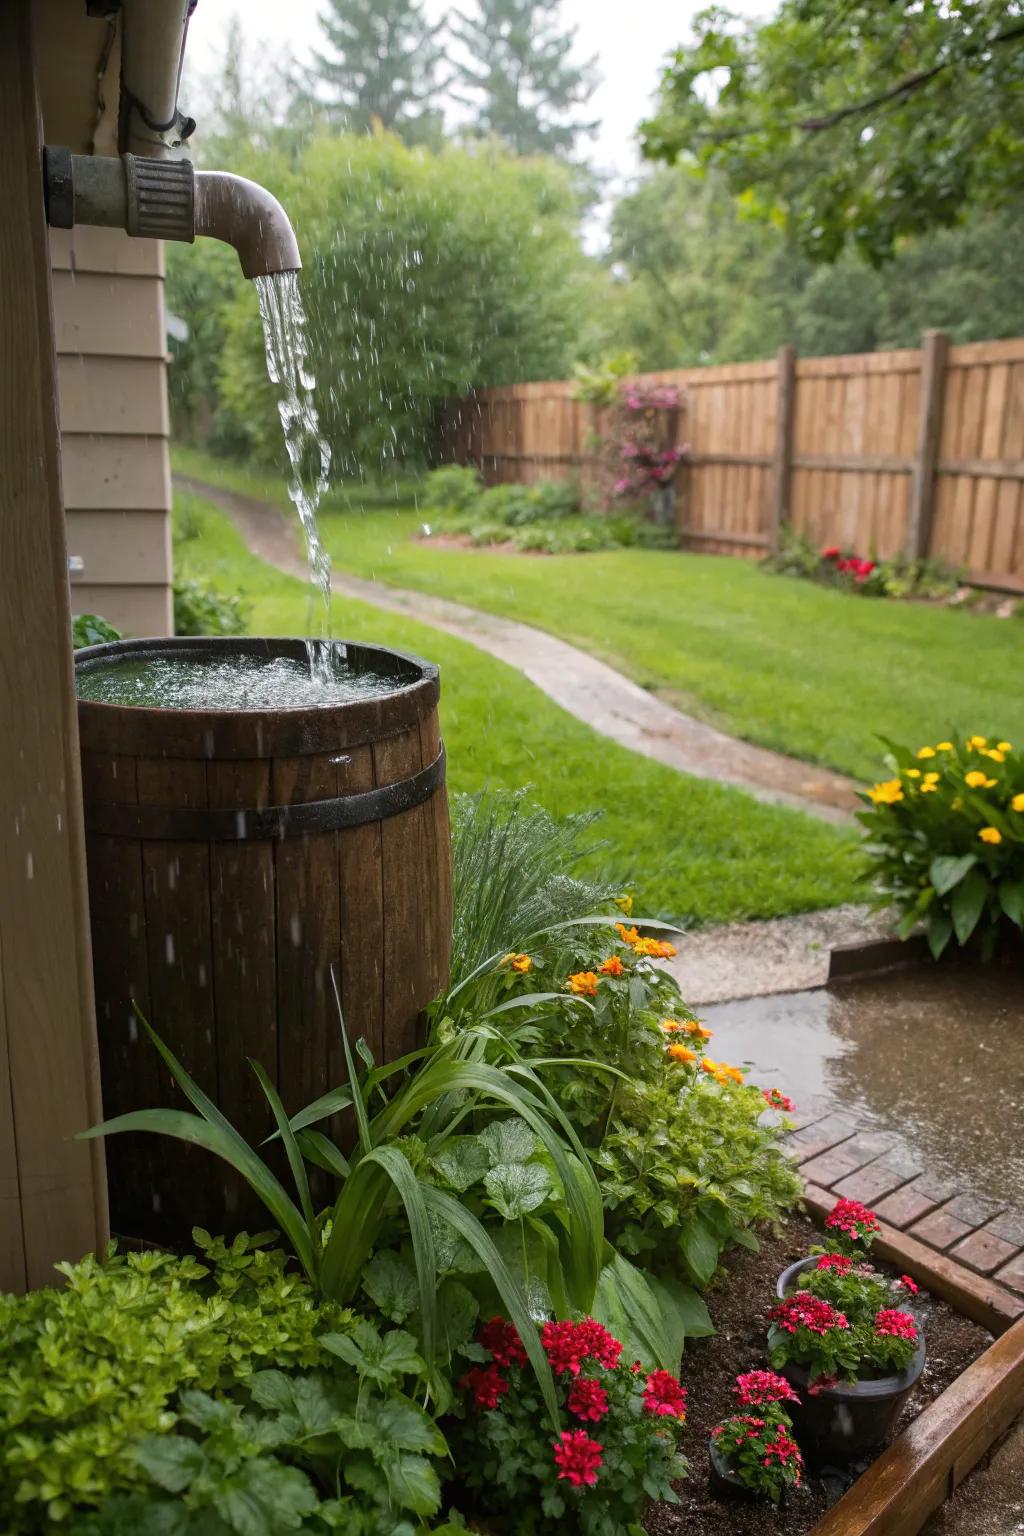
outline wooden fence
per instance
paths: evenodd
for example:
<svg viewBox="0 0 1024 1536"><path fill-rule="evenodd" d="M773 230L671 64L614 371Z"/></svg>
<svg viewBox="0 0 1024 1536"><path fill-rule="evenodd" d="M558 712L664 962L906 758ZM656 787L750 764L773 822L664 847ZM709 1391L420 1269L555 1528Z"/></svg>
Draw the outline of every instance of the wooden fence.
<svg viewBox="0 0 1024 1536"><path fill-rule="evenodd" d="M902 549L943 559L970 572L978 584L1024 592L1024 338L950 346L943 332L929 331L919 349L798 360L789 344L771 361L645 374L642 382L678 385L683 393L678 440L690 450L676 483L677 518L683 547L749 556L771 548L785 520L821 545L834 543L886 557ZM444 458L479 465L489 483L578 475L585 484L594 480L601 413L575 398L572 380L483 389L448 408L441 428Z"/></svg>

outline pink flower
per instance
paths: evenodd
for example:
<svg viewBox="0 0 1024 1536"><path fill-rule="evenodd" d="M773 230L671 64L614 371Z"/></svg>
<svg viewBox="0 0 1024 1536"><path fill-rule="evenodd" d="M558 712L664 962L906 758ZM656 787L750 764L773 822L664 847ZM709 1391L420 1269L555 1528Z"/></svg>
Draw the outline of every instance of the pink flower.
<svg viewBox="0 0 1024 1536"><path fill-rule="evenodd" d="M605 1327L592 1318L586 1318L576 1326L584 1341L586 1354L595 1359L606 1369L613 1369L617 1367L622 1349L622 1343L615 1339Z"/></svg>
<svg viewBox="0 0 1024 1536"><path fill-rule="evenodd" d="M763 1096L769 1107L790 1114L795 1113L795 1105L791 1099L777 1088L773 1087L768 1089L762 1090Z"/></svg>
<svg viewBox="0 0 1024 1536"><path fill-rule="evenodd" d="M526 1364L528 1357L515 1327L500 1316L496 1316L482 1327L479 1334L479 1343L491 1354L492 1358L498 1365L509 1366Z"/></svg>
<svg viewBox="0 0 1024 1536"><path fill-rule="evenodd" d="M838 1231L855 1240L861 1240L864 1236L879 1231L878 1217L860 1202L852 1200L840 1199L826 1219L825 1226L831 1230Z"/></svg>
<svg viewBox="0 0 1024 1536"><path fill-rule="evenodd" d="M908 1275L902 1275L898 1280L897 1284L911 1295L917 1295L919 1292L919 1287L915 1281Z"/></svg>
<svg viewBox="0 0 1024 1536"><path fill-rule="evenodd" d="M797 1292L787 1297L771 1309L769 1316L782 1330L795 1335L801 1326L809 1331L823 1336L834 1328L842 1330L850 1327L846 1316L832 1307L828 1302L805 1292Z"/></svg>
<svg viewBox="0 0 1024 1536"><path fill-rule="evenodd" d="M816 1270L832 1270L842 1273L847 1273L852 1268L853 1262L852 1258L843 1255L830 1253L819 1256L815 1266Z"/></svg>
<svg viewBox="0 0 1024 1536"><path fill-rule="evenodd" d="M581 1430L562 1432L554 1445L554 1460L559 1469L558 1480L565 1480L574 1486L593 1486L597 1481L597 1473L603 1461L603 1447Z"/></svg>
<svg viewBox="0 0 1024 1536"><path fill-rule="evenodd" d="M687 1397L686 1390L670 1372L663 1370L656 1370L648 1376L643 1397L643 1406L647 1412L656 1416L668 1416L680 1419L685 1418Z"/></svg>
<svg viewBox="0 0 1024 1536"><path fill-rule="evenodd" d="M476 1366L470 1369L459 1385L471 1391L475 1405L483 1410L492 1410L497 1408L501 1397L508 1392L508 1383L494 1363L484 1366Z"/></svg>
<svg viewBox="0 0 1024 1536"><path fill-rule="evenodd" d="M581 1377L573 1383L567 1398L567 1409L578 1418L596 1422L606 1415L609 1409L607 1392L598 1381L585 1377Z"/></svg>
<svg viewBox="0 0 1024 1536"><path fill-rule="evenodd" d="M758 1406L774 1402L787 1401L800 1402L799 1397L790 1384L785 1378L770 1370L755 1370L737 1376L734 1394L741 1407Z"/></svg>
<svg viewBox="0 0 1024 1536"><path fill-rule="evenodd" d="M583 1360L591 1358L607 1369L615 1369L623 1346L602 1325L590 1317L579 1322L568 1320L545 1323L541 1331L541 1341L553 1370L559 1375L568 1373L578 1377Z"/></svg>
<svg viewBox="0 0 1024 1536"><path fill-rule="evenodd" d="M879 1336L900 1338L912 1341L917 1340L917 1327L914 1320L908 1313L895 1309L882 1309L875 1316L875 1333Z"/></svg>

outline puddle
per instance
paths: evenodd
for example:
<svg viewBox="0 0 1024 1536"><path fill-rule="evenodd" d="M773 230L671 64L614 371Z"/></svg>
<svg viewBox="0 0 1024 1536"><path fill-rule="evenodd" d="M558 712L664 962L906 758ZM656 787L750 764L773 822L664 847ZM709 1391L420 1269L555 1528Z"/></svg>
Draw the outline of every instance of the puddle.
<svg viewBox="0 0 1024 1536"><path fill-rule="evenodd" d="M898 972L815 990L714 1005L701 1011L716 1037L711 1051L717 1059L750 1064L759 1085L781 1087L799 1106L838 1106L869 1128L892 1132L924 1170L1002 1201L1024 1188L1024 978L1019 971L963 968Z"/></svg>

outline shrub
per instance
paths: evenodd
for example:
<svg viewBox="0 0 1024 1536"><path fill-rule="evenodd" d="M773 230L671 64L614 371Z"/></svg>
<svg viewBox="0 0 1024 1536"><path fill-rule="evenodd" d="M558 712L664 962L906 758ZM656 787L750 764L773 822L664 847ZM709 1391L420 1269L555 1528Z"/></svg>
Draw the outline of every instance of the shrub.
<svg viewBox="0 0 1024 1536"><path fill-rule="evenodd" d="M479 497L482 487L479 473L475 468L452 464L433 469L426 477L419 498L420 505L425 509L443 512L458 513L465 511Z"/></svg>
<svg viewBox="0 0 1024 1536"><path fill-rule="evenodd" d="M72 641L74 649L120 640L122 636L120 631L100 616L89 613L72 617Z"/></svg>
<svg viewBox="0 0 1024 1536"><path fill-rule="evenodd" d="M178 578L174 585L174 615L175 633L180 636L227 636L243 634L246 630L250 606L241 595L222 592L210 582L202 578Z"/></svg>
<svg viewBox="0 0 1024 1536"><path fill-rule="evenodd" d="M518 1333L497 1316L482 1329L469 1356L476 1361L463 1379L463 1426L452 1433L459 1489L468 1490L475 1512L516 1536L557 1528L568 1536L613 1536L636 1528L648 1499L679 1503L671 1483L685 1474L687 1464L677 1451L677 1438L685 1419L686 1392L673 1374L665 1370L642 1372L623 1355L622 1343L592 1318L543 1324L538 1333L555 1376L563 1429L553 1437L531 1374L523 1370L526 1357Z"/></svg>
<svg viewBox="0 0 1024 1536"><path fill-rule="evenodd" d="M97 1506L114 1492L139 1490L148 1480L133 1450L146 1436L164 1431L174 1422L177 1394L190 1388L206 1393L230 1393L266 1366L293 1369L320 1366L331 1359L319 1339L320 1332L345 1328L351 1315L330 1304L319 1303L303 1278L287 1271L285 1254L267 1247L268 1236L240 1237L229 1245L197 1231L201 1259L152 1252L117 1255L111 1245L105 1256L57 1266L66 1280L63 1288L0 1297L0 1527L29 1535L55 1529L75 1511Z"/></svg>
<svg viewBox="0 0 1024 1536"><path fill-rule="evenodd" d="M857 814L866 831L870 874L882 902L891 902L901 915L900 934L906 937L918 923L924 923L932 953L938 958L954 936L961 946L977 934L984 957L990 956L1007 924L1024 927L1024 752L1015 751L1008 741L976 735L952 738L914 750L890 743L887 761L894 777L877 783L861 797L868 808Z"/></svg>
<svg viewBox="0 0 1024 1536"><path fill-rule="evenodd" d="M959 587L958 574L940 560L912 558L900 553L882 560L860 556L854 551L834 544L819 550L809 537L788 524L780 529L779 548L763 559L763 567L773 573L796 576L863 595L901 599L940 600L952 598Z"/></svg>

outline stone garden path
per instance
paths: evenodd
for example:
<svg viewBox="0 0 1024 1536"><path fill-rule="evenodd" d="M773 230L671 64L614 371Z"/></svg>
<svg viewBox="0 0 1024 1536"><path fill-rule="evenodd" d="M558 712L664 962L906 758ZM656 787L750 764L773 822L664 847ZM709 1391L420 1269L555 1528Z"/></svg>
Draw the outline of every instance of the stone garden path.
<svg viewBox="0 0 1024 1536"><path fill-rule="evenodd" d="M675 709L596 658L536 628L439 597L365 580L336 569L332 575L333 591L447 631L519 670L562 708L621 745L693 776L739 787L760 801L789 806L834 823L847 823L857 805L852 779L735 739ZM230 516L251 553L288 574L306 579L306 565L299 552L295 526L271 503L225 490L188 476L175 475L175 484L215 504Z"/></svg>

